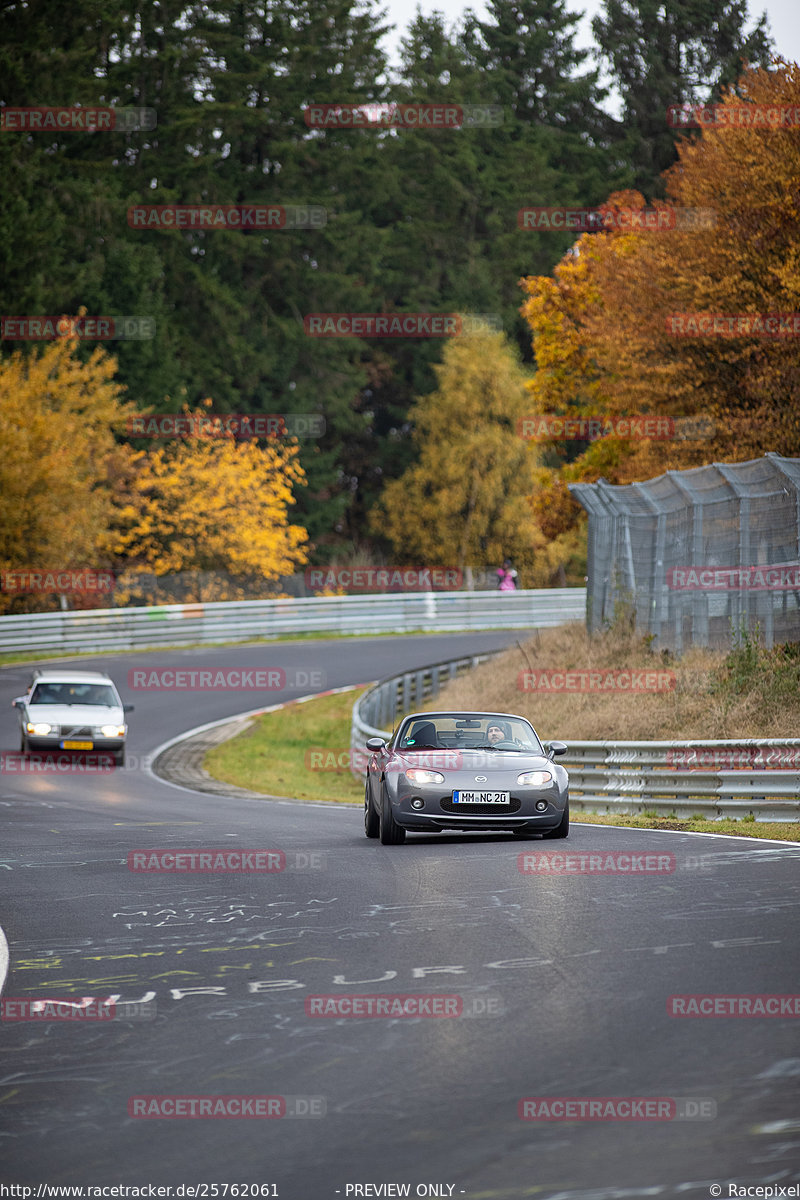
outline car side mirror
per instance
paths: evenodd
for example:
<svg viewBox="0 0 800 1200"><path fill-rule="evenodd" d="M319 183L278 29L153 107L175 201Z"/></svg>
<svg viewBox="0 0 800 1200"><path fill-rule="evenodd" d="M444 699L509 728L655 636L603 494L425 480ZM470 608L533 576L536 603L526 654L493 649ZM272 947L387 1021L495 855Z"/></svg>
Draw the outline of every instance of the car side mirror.
<svg viewBox="0 0 800 1200"><path fill-rule="evenodd" d="M124 704L123 707L123 712L131 712L135 710L135 706L132 704Z"/></svg>
<svg viewBox="0 0 800 1200"><path fill-rule="evenodd" d="M11 705L12 707L20 709L24 707L25 697L19 697L12 700Z"/></svg>
<svg viewBox="0 0 800 1200"><path fill-rule="evenodd" d="M567 744L562 741L556 740L549 743L548 748L548 757L552 758L566 754L568 750Z"/></svg>
<svg viewBox="0 0 800 1200"><path fill-rule="evenodd" d="M376 752L380 751L386 747L386 742L381 738L373 737L366 740L366 748L372 752Z"/></svg>

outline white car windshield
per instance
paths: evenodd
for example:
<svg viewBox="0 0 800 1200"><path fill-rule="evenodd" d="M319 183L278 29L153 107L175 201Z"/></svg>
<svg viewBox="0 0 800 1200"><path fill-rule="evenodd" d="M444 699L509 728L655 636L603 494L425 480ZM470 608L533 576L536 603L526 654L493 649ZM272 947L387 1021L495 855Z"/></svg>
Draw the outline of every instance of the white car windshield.
<svg viewBox="0 0 800 1200"><path fill-rule="evenodd" d="M479 714L467 716L459 714L417 716L400 730L396 749L410 751L435 749L480 750L492 750L540 754L544 753L541 743L530 725L520 718Z"/></svg>
<svg viewBox="0 0 800 1200"><path fill-rule="evenodd" d="M42 682L37 684L29 701L30 705L92 705L110 707L119 706L119 701L112 687L106 684L90 683Z"/></svg>

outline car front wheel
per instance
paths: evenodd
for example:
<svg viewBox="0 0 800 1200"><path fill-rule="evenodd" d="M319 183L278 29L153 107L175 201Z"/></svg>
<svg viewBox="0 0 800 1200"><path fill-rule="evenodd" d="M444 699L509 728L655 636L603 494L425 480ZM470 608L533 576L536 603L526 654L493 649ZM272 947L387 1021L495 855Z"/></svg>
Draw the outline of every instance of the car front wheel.
<svg viewBox="0 0 800 1200"><path fill-rule="evenodd" d="M558 826L546 832L542 835L543 839L556 839L567 838L569 831L569 803L567 800L561 821Z"/></svg>
<svg viewBox="0 0 800 1200"><path fill-rule="evenodd" d="M379 835L379 827L380 823L379 818L372 805L370 797L369 781L368 780L365 787L364 818L365 833L367 838L377 838Z"/></svg>
<svg viewBox="0 0 800 1200"><path fill-rule="evenodd" d="M379 824L379 834L381 844L386 845L401 844L405 839L406 831L396 823L392 814L390 801L385 787L381 788L381 800Z"/></svg>

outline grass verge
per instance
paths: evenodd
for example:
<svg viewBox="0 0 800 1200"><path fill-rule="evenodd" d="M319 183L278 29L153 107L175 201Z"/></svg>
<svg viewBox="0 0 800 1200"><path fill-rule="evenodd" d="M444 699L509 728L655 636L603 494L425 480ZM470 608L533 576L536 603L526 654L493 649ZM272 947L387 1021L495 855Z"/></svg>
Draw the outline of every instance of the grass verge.
<svg viewBox="0 0 800 1200"><path fill-rule="evenodd" d="M665 816L650 817L640 814L627 816L583 813L575 809L571 814L571 823L581 823L698 833L709 833L743 837L800 842L800 823L774 823L743 819L724 819L716 820L698 819L682 820Z"/></svg>
<svg viewBox="0 0 800 1200"><path fill-rule="evenodd" d="M288 796L307 801L362 803L364 788L349 771L351 717L353 701L366 689L361 688L300 703L292 703L281 709L262 715L243 733L211 750L205 757L203 765L213 777L222 781L270 795ZM329 769L335 761L343 765Z"/></svg>
<svg viewBox="0 0 800 1200"><path fill-rule="evenodd" d="M542 631L448 684L426 707L515 712L527 717L544 740L645 741L791 737L800 726L800 643L788 643L769 650L744 632L737 635L729 652L692 646L681 656L651 650L652 639L638 633L623 619L591 637L583 624L567 624ZM594 672L604 677L602 686L587 690L549 690L539 681L531 691L530 678L540 672ZM648 672L664 680L653 690L636 691L614 684L615 672Z"/></svg>
<svg viewBox="0 0 800 1200"><path fill-rule="evenodd" d="M348 766L352 705L365 688L352 691L295 704L259 717L247 731L211 750L204 759L204 765L211 775L222 781L270 795L290 796L307 801L321 801L362 804L364 787L352 776ZM800 825L734 820L711 821L703 819L683 821L667 817L585 814L577 811L572 815L575 823L622 826L639 828L712 833L800 842ZM335 769L318 770L320 762L327 767L335 759L345 764Z"/></svg>

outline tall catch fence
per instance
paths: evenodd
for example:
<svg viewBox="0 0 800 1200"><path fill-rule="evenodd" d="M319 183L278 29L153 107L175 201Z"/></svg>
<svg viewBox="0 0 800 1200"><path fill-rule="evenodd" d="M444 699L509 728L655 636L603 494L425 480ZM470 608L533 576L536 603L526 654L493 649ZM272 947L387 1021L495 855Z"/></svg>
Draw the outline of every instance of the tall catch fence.
<svg viewBox="0 0 800 1200"><path fill-rule="evenodd" d="M604 482L570 485L570 490L589 515L588 550L587 625L594 632L613 619L620 608L635 610L637 629L654 635L656 646L680 652L689 644L726 648L740 631L759 635L768 648L776 642L800 641L800 459L769 453L764 458L733 464L714 464L683 471L670 471L649 481L618 486Z"/></svg>

